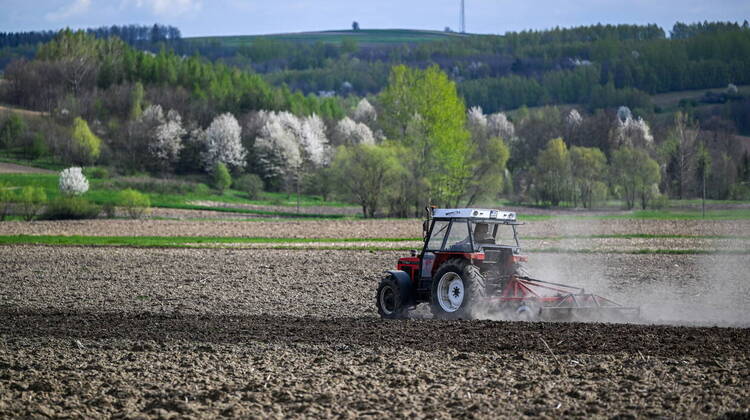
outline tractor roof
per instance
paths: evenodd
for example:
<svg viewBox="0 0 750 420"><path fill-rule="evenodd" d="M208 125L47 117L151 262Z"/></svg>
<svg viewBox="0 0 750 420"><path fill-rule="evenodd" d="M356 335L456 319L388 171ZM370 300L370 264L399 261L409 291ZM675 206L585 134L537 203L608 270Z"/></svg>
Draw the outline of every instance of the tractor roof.
<svg viewBox="0 0 750 420"><path fill-rule="evenodd" d="M432 216L434 218L466 218L473 219L494 220L511 222L516 221L516 213L507 211L488 209L462 208L458 209L433 209Z"/></svg>

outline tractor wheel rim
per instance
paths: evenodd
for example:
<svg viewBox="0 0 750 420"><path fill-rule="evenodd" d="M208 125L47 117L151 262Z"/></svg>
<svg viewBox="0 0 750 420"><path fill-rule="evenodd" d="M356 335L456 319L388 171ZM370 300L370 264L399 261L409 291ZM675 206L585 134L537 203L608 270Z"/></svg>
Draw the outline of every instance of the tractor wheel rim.
<svg viewBox="0 0 750 420"><path fill-rule="evenodd" d="M385 314L390 315L395 311L395 294L393 290L390 286L384 286L381 290L379 299L381 308Z"/></svg>
<svg viewBox="0 0 750 420"><path fill-rule="evenodd" d="M438 291L437 296L438 302L442 310L451 313L457 311L461 306L464 300L465 290L463 279L456 273L450 272L442 276L438 284Z"/></svg>

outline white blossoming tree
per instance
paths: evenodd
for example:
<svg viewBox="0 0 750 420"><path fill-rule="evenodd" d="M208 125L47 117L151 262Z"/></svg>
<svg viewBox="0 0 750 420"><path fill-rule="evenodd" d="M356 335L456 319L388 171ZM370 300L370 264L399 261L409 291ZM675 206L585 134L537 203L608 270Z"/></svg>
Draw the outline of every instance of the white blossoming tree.
<svg viewBox="0 0 750 420"><path fill-rule="evenodd" d="M571 109L567 115L565 119L566 125L570 128L579 127L583 122L583 118L579 112L575 109Z"/></svg>
<svg viewBox="0 0 750 420"><path fill-rule="evenodd" d="M622 123L629 119L632 119L632 113L629 107L625 106L620 106L618 109L617 113L617 117L620 121Z"/></svg>
<svg viewBox="0 0 750 420"><path fill-rule="evenodd" d="M149 151L151 155L162 169L169 169L179 158L179 154L183 147L183 142L182 138L186 135L186 131L182 125L182 119L178 112L174 110L170 110L167 115L165 120L154 128L153 132L153 136L149 145Z"/></svg>
<svg viewBox="0 0 750 420"><path fill-rule="evenodd" d="M144 110L138 120L145 125L151 127L153 127L163 123L165 121L163 109L160 105L156 104L157 105L150 105Z"/></svg>
<svg viewBox="0 0 750 420"><path fill-rule="evenodd" d="M226 113L216 117L205 131L204 137L205 145L205 149L201 156L203 165L206 171L212 172L218 163L224 163L225 165L237 168L244 168L246 163L245 160L247 153L241 142L241 128L235 117L231 113Z"/></svg>
<svg viewBox="0 0 750 420"><path fill-rule="evenodd" d="M129 130L130 141L128 146L133 160L132 164L139 165L155 171L169 171L177 161L184 146L183 139L187 133L183 126L182 119L177 111L171 110L165 114L163 108L159 105L149 105L136 120L131 123Z"/></svg>
<svg viewBox="0 0 750 420"><path fill-rule="evenodd" d="M61 171L59 181L59 189L62 194L68 196L76 196L81 195L88 191L89 187L89 183L85 176L84 176L80 167L72 167Z"/></svg>
<svg viewBox="0 0 750 420"><path fill-rule="evenodd" d="M326 126L322 119L314 114L310 116L299 118L288 112L259 112L251 123L256 127L260 125L258 136L255 141L255 150L262 175L268 185L274 188L283 188L287 191L296 191L299 205L300 187L303 179L310 174L314 174L330 163L331 157L331 151L326 134Z"/></svg>
<svg viewBox="0 0 750 420"><path fill-rule="evenodd" d="M510 143L514 142L516 138L514 124L507 118L506 114L500 112L487 116L489 135L493 137L499 137Z"/></svg>
<svg viewBox="0 0 750 420"><path fill-rule="evenodd" d="M270 113L267 121L260 130L260 135L255 142L255 146L259 159L259 163L266 179L269 180L285 178L286 175L295 172L302 163L302 158L295 134L285 126L275 113Z"/></svg>
<svg viewBox="0 0 750 420"><path fill-rule="evenodd" d="M255 125L259 124L258 119L262 120L258 136L255 142L255 147L262 173L267 182L271 184L283 183L288 189L299 184L299 177L309 171L327 165L330 161L331 150L326 135L326 126L322 119L316 115L300 118L288 112L260 112L256 117Z"/></svg>
<svg viewBox="0 0 750 420"><path fill-rule="evenodd" d="M363 123L369 125L373 124L377 119L377 113L375 109L365 97L358 104L352 114L352 119L359 123Z"/></svg>
<svg viewBox="0 0 750 420"><path fill-rule="evenodd" d="M616 122L614 141L616 147L629 147L649 150L653 148L654 143L654 139L649 126L646 121L639 117L635 119L631 117L627 117L624 121L618 118Z"/></svg>
<svg viewBox="0 0 750 420"><path fill-rule="evenodd" d="M371 144L375 144L375 138L370 128L365 124L357 122L348 117L345 117L337 123L334 131L338 144L345 145Z"/></svg>
<svg viewBox="0 0 750 420"><path fill-rule="evenodd" d="M300 139L300 143L305 159L314 166L327 165L330 161L330 149L326 135L326 128L325 124L321 118L314 114L302 120Z"/></svg>
<svg viewBox="0 0 750 420"><path fill-rule="evenodd" d="M472 138L485 137L488 135L488 122L487 117L480 106L474 106L469 109L467 113L467 125L469 130L472 134Z"/></svg>
<svg viewBox="0 0 750 420"><path fill-rule="evenodd" d="M487 138L498 137L510 143L515 140L515 128L512 122L508 120L507 116L503 113L497 113L489 115L484 115L481 107L476 106L469 109L467 113L467 125L469 130L472 134L472 138Z"/></svg>

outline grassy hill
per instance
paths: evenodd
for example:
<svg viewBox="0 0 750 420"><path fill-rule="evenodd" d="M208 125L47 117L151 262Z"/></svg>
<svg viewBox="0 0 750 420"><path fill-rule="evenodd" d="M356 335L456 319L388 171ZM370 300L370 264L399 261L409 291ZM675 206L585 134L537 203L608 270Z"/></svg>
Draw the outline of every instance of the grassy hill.
<svg viewBox="0 0 750 420"><path fill-rule="evenodd" d="M415 43L444 40L466 35L457 33L437 31L394 29L370 29L357 31L347 30L338 30L314 32L284 33L280 34L198 37L183 38L188 42L205 43L217 42L226 47L237 47L250 44L255 40L261 38L285 41L304 42L314 43L319 41L326 43L340 43L345 39L354 39L361 45L375 45L409 43Z"/></svg>

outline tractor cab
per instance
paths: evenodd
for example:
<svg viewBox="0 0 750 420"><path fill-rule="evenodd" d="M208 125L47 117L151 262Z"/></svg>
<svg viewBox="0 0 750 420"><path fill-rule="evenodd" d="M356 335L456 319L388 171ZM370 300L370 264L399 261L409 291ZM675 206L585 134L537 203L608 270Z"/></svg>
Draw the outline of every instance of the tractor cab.
<svg viewBox="0 0 750 420"><path fill-rule="evenodd" d="M434 209L425 225L428 229L424 232L425 244L419 256L421 272L420 277L413 280L420 283L420 289L429 289L436 268L449 259L463 258L476 265L485 266L493 265L496 270L502 267L506 270L512 269L512 265L523 260L520 256L521 249L518 239L516 216L514 212L504 212L496 210L470 209Z"/></svg>

